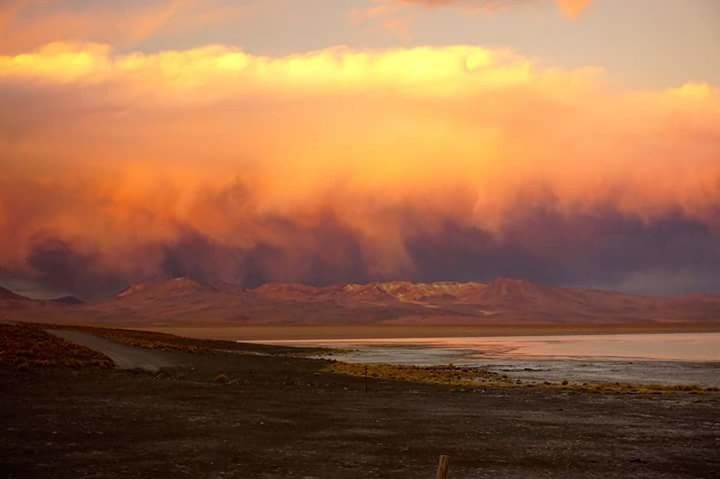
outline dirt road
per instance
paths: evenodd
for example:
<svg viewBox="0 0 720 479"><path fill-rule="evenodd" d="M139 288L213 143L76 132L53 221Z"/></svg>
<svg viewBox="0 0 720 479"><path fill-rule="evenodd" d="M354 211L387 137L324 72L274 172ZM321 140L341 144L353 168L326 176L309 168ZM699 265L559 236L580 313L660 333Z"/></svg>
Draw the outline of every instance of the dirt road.
<svg viewBox="0 0 720 479"><path fill-rule="evenodd" d="M115 364L117 369L123 369L127 370L138 369L151 372L156 372L163 368L178 366L161 352L140 349L122 345L96 336L91 334L78 331L64 330L48 330L48 332L65 340L88 348L104 354L110 358Z"/></svg>

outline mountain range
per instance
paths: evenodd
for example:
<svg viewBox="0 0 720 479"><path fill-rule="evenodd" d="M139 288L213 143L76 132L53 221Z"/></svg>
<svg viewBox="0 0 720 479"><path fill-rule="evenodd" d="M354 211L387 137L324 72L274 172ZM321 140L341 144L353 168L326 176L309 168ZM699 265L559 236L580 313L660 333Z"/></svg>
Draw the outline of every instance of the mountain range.
<svg viewBox="0 0 720 479"><path fill-rule="evenodd" d="M698 295L667 297L652 297L599 290L545 286L520 279L501 278L489 283L469 282L435 282L431 283L393 282L337 285L321 287L290 283L271 283L252 289L221 283L205 284L186 278L177 278L160 282L134 284L108 299L86 304L76 298L68 297L50 301L34 301L0 288L0 311L13 312L12 317L27 316L35 320L41 315L59 322L72 321L85 323L169 325L206 324L260 325L333 325L356 324L418 325L507 325L645 323L707 323L720 321L720 295Z"/></svg>

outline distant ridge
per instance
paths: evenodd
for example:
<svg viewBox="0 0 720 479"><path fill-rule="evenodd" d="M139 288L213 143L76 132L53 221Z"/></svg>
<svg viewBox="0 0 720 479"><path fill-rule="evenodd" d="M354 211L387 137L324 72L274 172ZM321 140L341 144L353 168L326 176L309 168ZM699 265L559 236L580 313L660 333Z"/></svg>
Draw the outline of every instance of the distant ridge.
<svg viewBox="0 0 720 479"><path fill-rule="evenodd" d="M58 304L69 305L81 305L86 303L78 298L74 296L64 296L62 297L56 298L49 300L49 302Z"/></svg>
<svg viewBox="0 0 720 479"><path fill-rule="evenodd" d="M140 296L156 296L185 294L202 291L211 291L216 289L208 285L205 285L188 278L182 277L173 278L173 279L152 283L140 283L131 285L126 288L115 295L116 299L128 298Z"/></svg>
<svg viewBox="0 0 720 479"><path fill-rule="evenodd" d="M207 285L188 278L175 278L159 282L135 284L118 293L112 300L89 305L89 309L110 317L122 314L140 321L175 323L310 324L544 324L628 322L707 321L720 320L720 296L707 295L661 298L590 289L552 287L514 278L499 278L489 283L448 281L425 283L402 281L333 285L321 287L295 283L268 283L251 290L230 284Z"/></svg>
<svg viewBox="0 0 720 479"><path fill-rule="evenodd" d="M16 293L8 289L0 287L0 306L2 306L2 302L25 306L36 304L37 305L41 305L49 303L51 304L66 305L81 305L86 303L75 296L66 296L50 299L33 299Z"/></svg>
<svg viewBox="0 0 720 479"><path fill-rule="evenodd" d="M6 300L27 301L31 301L31 299L27 297L17 294L10 290L2 287L0 287L0 300Z"/></svg>
<svg viewBox="0 0 720 479"><path fill-rule="evenodd" d="M425 283L402 281L331 285L322 287L293 283L269 283L250 290L227 282L208 285L188 278L180 277L167 280L131 285L107 300L85 304L76 298L68 297L38 303L0 288L0 307L9 310L40 304L46 306L41 319L45 322L50 307L67 315L57 320L91 323L167 324L304 325L552 325L583 324L587 325L624 324L720 323L720 295L689 295L673 297L652 297L591 289L554 287L514 278L499 278L489 283L448 281Z"/></svg>

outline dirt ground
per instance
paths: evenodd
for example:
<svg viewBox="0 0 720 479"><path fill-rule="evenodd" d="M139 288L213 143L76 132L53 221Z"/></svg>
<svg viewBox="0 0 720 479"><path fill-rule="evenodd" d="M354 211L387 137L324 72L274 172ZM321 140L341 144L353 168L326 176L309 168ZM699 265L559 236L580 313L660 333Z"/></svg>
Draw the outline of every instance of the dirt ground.
<svg viewBox="0 0 720 479"><path fill-rule="evenodd" d="M439 454L450 455L450 478L720 478L720 397L719 393L614 394L534 388L464 390L449 386L361 378L327 373L325 361L286 356L287 348L274 349L214 342L181 340L183 345L191 344L196 352L156 350L178 367L156 373L118 370L53 368L22 371L0 367L0 478L329 478L432 478Z"/></svg>

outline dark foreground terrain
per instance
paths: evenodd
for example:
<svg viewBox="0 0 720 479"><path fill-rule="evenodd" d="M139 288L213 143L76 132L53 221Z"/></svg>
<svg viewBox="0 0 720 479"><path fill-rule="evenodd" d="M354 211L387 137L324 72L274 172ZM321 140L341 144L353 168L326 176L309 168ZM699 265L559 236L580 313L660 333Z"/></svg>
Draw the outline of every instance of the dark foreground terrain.
<svg viewBox="0 0 720 479"><path fill-rule="evenodd" d="M103 333L128 347L146 348L176 366L156 373L91 367L33 367L21 371L5 363L0 369L0 478L369 478L433 478L438 454L451 456L450 478L697 478L720 478L720 394L704 391L635 394L542 387L487 386L476 389L348 376L328 372L328 362L287 355L288 348L280 349L143 334Z"/></svg>

